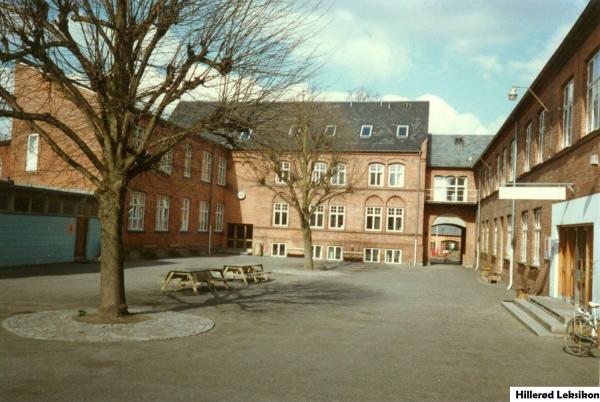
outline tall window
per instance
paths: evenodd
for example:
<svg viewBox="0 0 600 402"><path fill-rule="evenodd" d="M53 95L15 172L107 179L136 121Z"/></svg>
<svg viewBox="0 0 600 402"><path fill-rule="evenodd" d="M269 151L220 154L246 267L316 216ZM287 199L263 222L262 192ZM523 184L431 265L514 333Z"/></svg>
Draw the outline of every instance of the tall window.
<svg viewBox="0 0 600 402"><path fill-rule="evenodd" d="M320 206L317 206L314 212L310 217L310 226L311 228L322 229L324 226L324 206L322 205L318 205Z"/></svg>
<svg viewBox="0 0 600 402"><path fill-rule="evenodd" d="M315 259L321 259L323 258L322 247L321 245L313 245L312 248L312 258Z"/></svg>
<svg viewBox="0 0 600 402"><path fill-rule="evenodd" d="M383 186L383 179L384 165L382 164L377 163L373 164L370 164L369 167L369 183L368 181L369 186Z"/></svg>
<svg viewBox="0 0 600 402"><path fill-rule="evenodd" d="M155 231L168 231L169 211L169 196L158 196L157 199L156 216Z"/></svg>
<svg viewBox="0 0 600 402"><path fill-rule="evenodd" d="M399 232L403 231L403 208L389 207L387 209L387 231Z"/></svg>
<svg viewBox="0 0 600 402"><path fill-rule="evenodd" d="M218 168L217 183L219 185L223 185L223 187L226 183L226 165L227 167L226 159L222 157L219 158Z"/></svg>
<svg viewBox="0 0 600 402"><path fill-rule="evenodd" d="M224 211L224 204L222 203L217 203L216 206L215 228L215 232L221 232L223 231Z"/></svg>
<svg viewBox="0 0 600 402"><path fill-rule="evenodd" d="M401 264L402 254L401 250L397 249L386 249L385 252L385 263L392 264Z"/></svg>
<svg viewBox="0 0 600 402"><path fill-rule="evenodd" d="M530 159L531 143L532 127L532 123L528 123L526 127L525 149L524 160L524 171L526 172L530 170Z"/></svg>
<svg viewBox="0 0 600 402"><path fill-rule="evenodd" d="M508 159L507 148L504 148L503 151L503 156L502 167L503 165L502 172L502 182L505 183L506 183L508 176L508 171L507 167L508 163Z"/></svg>
<svg viewBox="0 0 600 402"><path fill-rule="evenodd" d="M510 174L509 175L510 181L514 181L515 179L515 169L513 169L513 164L515 163L516 159L516 141L513 139L511 142L511 151L509 169Z"/></svg>
<svg viewBox="0 0 600 402"><path fill-rule="evenodd" d="M379 252L380 250L376 248L365 248L363 258L364 262L379 262Z"/></svg>
<svg viewBox="0 0 600 402"><path fill-rule="evenodd" d="M501 161L501 156L499 153L496 157L496 179L495 183L496 187L497 190L502 180L502 176Z"/></svg>
<svg viewBox="0 0 600 402"><path fill-rule="evenodd" d="M366 207L366 211L365 228L367 230L380 231L381 229L382 207Z"/></svg>
<svg viewBox="0 0 600 402"><path fill-rule="evenodd" d="M498 235L498 223L497 219L494 219L493 226L494 224L493 241L492 255L496 256L497 255Z"/></svg>
<svg viewBox="0 0 600 402"><path fill-rule="evenodd" d="M210 210L209 203L206 201L200 201L199 204L199 222L198 231L206 232L208 230L210 214Z"/></svg>
<svg viewBox="0 0 600 402"><path fill-rule="evenodd" d="M346 184L346 171L347 169L345 164L339 164L335 165L331 179L331 184L334 185L338 185L342 186Z"/></svg>
<svg viewBox="0 0 600 402"><path fill-rule="evenodd" d="M135 126L133 131L132 140L132 145L135 151L136 150L141 146L143 140L144 134L144 128L137 126Z"/></svg>
<svg viewBox="0 0 600 402"><path fill-rule="evenodd" d="M337 205L331 205L329 211L329 229L343 229L345 222L345 207Z"/></svg>
<svg viewBox="0 0 600 402"><path fill-rule="evenodd" d="M545 114L543 109L538 115L538 134L537 163L542 163L544 159L543 158L544 139L545 129Z"/></svg>
<svg viewBox="0 0 600 402"><path fill-rule="evenodd" d="M506 219L507 225L507 238L505 243L506 245L506 258L510 258L512 254L512 245L511 247L512 239L512 216L508 215Z"/></svg>
<svg viewBox="0 0 600 402"><path fill-rule="evenodd" d="M192 154L193 150L191 145L190 144L186 144L184 150L184 174L183 172L184 177L191 177L192 165Z"/></svg>
<svg viewBox="0 0 600 402"><path fill-rule="evenodd" d="M279 164L279 172L276 172L275 179L275 184L281 185L285 184L289 180L291 167L290 163L286 161L280 161Z"/></svg>
<svg viewBox="0 0 600 402"><path fill-rule="evenodd" d="M131 192L130 197L129 211L128 220L128 230L137 231L142 231L144 228L144 221L145 199L145 193L139 192Z"/></svg>
<svg viewBox="0 0 600 402"><path fill-rule="evenodd" d="M533 258L533 265L540 266L541 238L541 209L534 209L534 236L533 253L534 251Z"/></svg>
<svg viewBox="0 0 600 402"><path fill-rule="evenodd" d="M393 164L389 166L388 173L389 174L388 181L388 187L404 187L404 166L400 164Z"/></svg>
<svg viewBox="0 0 600 402"><path fill-rule="evenodd" d="M590 132L600 128L600 51L598 51L589 62L588 67L588 95L587 106L588 132Z"/></svg>
<svg viewBox="0 0 600 402"><path fill-rule="evenodd" d="M316 162L313 167L312 178L313 183L319 183L322 181L326 174L327 170L327 166L325 163L321 162Z"/></svg>
<svg viewBox="0 0 600 402"><path fill-rule="evenodd" d="M343 251L342 247L338 246L328 246L327 249L327 259L330 260L338 260L338 261L342 260L343 256Z"/></svg>
<svg viewBox="0 0 600 402"><path fill-rule="evenodd" d="M212 154L208 152L204 151L203 152L202 166L201 175L201 180L205 182L210 182L211 180L212 162Z"/></svg>
<svg viewBox="0 0 600 402"><path fill-rule="evenodd" d="M287 203L275 203L273 210L273 226L286 227L288 226L288 213L289 207Z"/></svg>
<svg viewBox="0 0 600 402"><path fill-rule="evenodd" d="M180 231L184 232L188 231L189 225L189 217L190 203L190 199L188 198L183 198L182 201L181 214L181 218Z"/></svg>
<svg viewBox="0 0 600 402"><path fill-rule="evenodd" d="M163 154L163 155L160 160L158 169L164 173L169 174L173 173L172 172L172 158L173 152L174 151L170 150Z"/></svg>
<svg viewBox="0 0 600 402"><path fill-rule="evenodd" d="M27 147L26 160L26 164L25 171L37 171L38 165L39 136L38 134L29 134L28 138Z"/></svg>
<svg viewBox="0 0 600 402"><path fill-rule="evenodd" d="M526 262L527 260L528 233L528 215L527 211L522 212L521 221L521 253L520 258L521 262Z"/></svg>
<svg viewBox="0 0 600 402"><path fill-rule="evenodd" d="M571 145L572 141L572 112L573 108L574 88L574 81L572 80L565 85L563 93L563 146L566 147Z"/></svg>

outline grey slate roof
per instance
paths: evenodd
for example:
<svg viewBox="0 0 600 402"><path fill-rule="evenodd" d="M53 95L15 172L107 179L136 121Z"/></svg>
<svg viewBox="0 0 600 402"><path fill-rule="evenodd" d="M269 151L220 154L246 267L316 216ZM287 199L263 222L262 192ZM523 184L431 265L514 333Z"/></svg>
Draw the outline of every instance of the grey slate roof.
<svg viewBox="0 0 600 402"><path fill-rule="evenodd" d="M427 139L429 114L429 103L421 101L402 102L323 102L321 106L329 108L337 114L343 117L345 129L337 128L335 135L335 151L388 152L418 152L423 142ZM184 127L189 128L205 113L210 113L213 106L206 102L184 101L179 103L171 115L169 121L173 124ZM405 138L396 138L396 132L397 125L409 125L409 136ZM360 138L360 130L362 125L373 125L372 136L368 138ZM289 125L282 128L282 135L288 136Z"/></svg>
<svg viewBox="0 0 600 402"><path fill-rule="evenodd" d="M427 165L431 167L458 167L471 168L475 163L481 154L493 137L493 135L429 135L427 161Z"/></svg>

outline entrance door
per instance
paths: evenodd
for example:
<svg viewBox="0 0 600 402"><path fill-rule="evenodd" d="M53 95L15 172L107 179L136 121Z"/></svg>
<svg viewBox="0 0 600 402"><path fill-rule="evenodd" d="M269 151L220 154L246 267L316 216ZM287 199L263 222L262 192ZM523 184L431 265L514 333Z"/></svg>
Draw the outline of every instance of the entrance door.
<svg viewBox="0 0 600 402"><path fill-rule="evenodd" d="M239 224L228 224L228 248L237 249L252 249L253 225Z"/></svg>
<svg viewBox="0 0 600 402"><path fill-rule="evenodd" d="M75 249L75 253L74 257L76 261L84 261L86 258L87 233L88 229L88 218L77 218L76 229Z"/></svg>
<svg viewBox="0 0 600 402"><path fill-rule="evenodd" d="M593 225L564 227L559 228L559 289L562 297L581 307L587 308L592 295L592 278L593 272L592 268L593 244Z"/></svg>

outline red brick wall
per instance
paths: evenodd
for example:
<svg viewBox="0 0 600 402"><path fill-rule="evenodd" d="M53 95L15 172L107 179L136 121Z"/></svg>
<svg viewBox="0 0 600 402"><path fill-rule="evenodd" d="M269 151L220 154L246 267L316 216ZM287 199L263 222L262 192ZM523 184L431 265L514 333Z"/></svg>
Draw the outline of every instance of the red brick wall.
<svg viewBox="0 0 600 402"><path fill-rule="evenodd" d="M11 175L11 152L10 141L0 142L0 178L9 178Z"/></svg>

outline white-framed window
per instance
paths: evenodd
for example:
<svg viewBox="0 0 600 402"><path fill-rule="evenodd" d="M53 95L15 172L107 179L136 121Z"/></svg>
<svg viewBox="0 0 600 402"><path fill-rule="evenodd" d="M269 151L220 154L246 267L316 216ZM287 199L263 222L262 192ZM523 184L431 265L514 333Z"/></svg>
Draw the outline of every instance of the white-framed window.
<svg viewBox="0 0 600 402"><path fill-rule="evenodd" d="M324 206L322 205L318 205L320 206L317 206L313 214L311 214L309 224L310 222L310 227L316 229L322 229L324 226Z"/></svg>
<svg viewBox="0 0 600 402"><path fill-rule="evenodd" d="M331 184L334 185L342 186L346 184L346 174L347 168L345 164L339 163L333 167L333 171L331 179Z"/></svg>
<svg viewBox="0 0 600 402"><path fill-rule="evenodd" d="M502 182L505 184L508 178L508 172L507 168L508 162L508 154L506 146L503 150L503 158L502 167L503 165L502 172Z"/></svg>
<svg viewBox="0 0 600 402"><path fill-rule="evenodd" d="M144 135L144 131L145 131L143 127L135 126L133 130L132 141L132 147L136 150L141 146L143 139Z"/></svg>
<svg viewBox="0 0 600 402"><path fill-rule="evenodd" d="M587 84L588 90L587 109L588 131L589 132L596 130L600 128L600 51L598 51L590 60L588 64L588 77Z"/></svg>
<svg viewBox="0 0 600 402"><path fill-rule="evenodd" d="M210 206L209 202L205 201L200 201L199 204L199 220L198 231L203 232L209 231L208 230L210 215Z"/></svg>
<svg viewBox="0 0 600 402"><path fill-rule="evenodd" d="M225 158L221 157L219 159L218 165L217 184L222 186L226 185L226 173L227 163Z"/></svg>
<svg viewBox="0 0 600 402"><path fill-rule="evenodd" d="M574 96L574 81L572 78L565 86L563 92L563 147L571 146L572 142L572 116Z"/></svg>
<svg viewBox="0 0 600 402"><path fill-rule="evenodd" d="M201 180L205 182L210 182L211 180L212 164L212 154L206 151L203 151L202 165L201 176Z"/></svg>
<svg viewBox="0 0 600 402"><path fill-rule="evenodd" d="M388 187L404 187L404 166L401 164L392 164L388 166Z"/></svg>
<svg viewBox="0 0 600 402"><path fill-rule="evenodd" d="M543 162L544 158L543 159L544 153L543 151L544 147L545 122L545 113L543 109L538 115L538 135L537 162L538 164Z"/></svg>
<svg viewBox="0 0 600 402"><path fill-rule="evenodd" d="M467 201L467 176L462 176L458 177L454 176L434 176L434 201L459 202Z"/></svg>
<svg viewBox="0 0 600 402"><path fill-rule="evenodd" d="M497 190L499 186L502 181L502 175L501 160L501 156L499 153L496 157L496 188Z"/></svg>
<svg viewBox="0 0 600 402"><path fill-rule="evenodd" d="M533 259L532 264L536 266L540 265L541 241L541 209L539 208L534 210L534 230Z"/></svg>
<svg viewBox="0 0 600 402"><path fill-rule="evenodd" d="M523 211L521 217L521 249L520 262L526 262L527 260L528 232L528 211Z"/></svg>
<svg viewBox="0 0 600 402"><path fill-rule="evenodd" d="M365 226L365 230L376 231L381 231L382 207L366 207Z"/></svg>
<svg viewBox="0 0 600 402"><path fill-rule="evenodd" d="M510 215L506 217L507 227L507 236L505 244L506 244L506 254L505 254L507 258L510 258L512 254L512 249L511 245L512 239L512 216Z"/></svg>
<svg viewBox="0 0 600 402"><path fill-rule="evenodd" d="M157 198L155 230L158 231L168 231L169 215L169 208L170 200L168 196L160 196L160 194Z"/></svg>
<svg viewBox="0 0 600 402"><path fill-rule="evenodd" d="M321 245L313 245L312 248L312 258L315 259L322 259L323 257L323 252L322 254L323 249Z"/></svg>
<svg viewBox="0 0 600 402"><path fill-rule="evenodd" d="M369 165L369 177L368 186L376 186L380 187L383 186L384 165L379 163L374 163Z"/></svg>
<svg viewBox="0 0 600 402"><path fill-rule="evenodd" d="M190 198L183 198L182 201L181 214L181 218L180 231L185 232L187 232L189 228L189 220L190 202Z"/></svg>
<svg viewBox="0 0 600 402"><path fill-rule="evenodd" d="M272 243L271 254L271 256L276 257L285 257L287 256L287 252L286 250L287 248L285 243Z"/></svg>
<svg viewBox="0 0 600 402"><path fill-rule="evenodd" d="M387 207L387 231L394 232L403 232L403 208L391 207Z"/></svg>
<svg viewBox="0 0 600 402"><path fill-rule="evenodd" d="M515 178L515 172L513 168L513 163L516 159L516 142L513 138L513 140L511 140L511 152L509 168L509 178L511 182L513 182Z"/></svg>
<svg viewBox="0 0 600 402"><path fill-rule="evenodd" d="M343 248L340 246L328 246L327 249L327 260L341 261L343 258Z"/></svg>
<svg viewBox="0 0 600 402"><path fill-rule="evenodd" d="M129 210L128 219L128 230L133 231L143 231L144 229L145 200L145 193L141 192L132 191L130 194Z"/></svg>
<svg viewBox="0 0 600 402"><path fill-rule="evenodd" d="M312 178L313 183L320 183L326 175L327 171L327 164L323 162L318 162L313 165Z"/></svg>
<svg viewBox="0 0 600 402"><path fill-rule="evenodd" d="M301 131L300 126L296 125L292 125L290 128L288 135L291 136L295 136L299 135Z"/></svg>
<svg viewBox="0 0 600 402"><path fill-rule="evenodd" d="M338 205L331 205L329 209L329 229L344 229L345 221L345 207Z"/></svg>
<svg viewBox="0 0 600 402"><path fill-rule="evenodd" d="M280 161L279 164L279 172L276 172L275 179L275 184L280 185L284 185L288 181L290 176L291 166L290 162L284 161Z"/></svg>
<svg viewBox="0 0 600 402"><path fill-rule="evenodd" d="M187 178L191 177L192 167L192 157L193 149L191 144L186 144L184 148L184 171L183 176Z"/></svg>
<svg viewBox="0 0 600 402"><path fill-rule="evenodd" d="M167 174L171 174L172 172L172 166L173 150L170 150L163 154L163 155L160 160L158 169L162 172Z"/></svg>
<svg viewBox="0 0 600 402"><path fill-rule="evenodd" d="M409 131L409 126L407 125L398 125L397 128L396 133L396 137L401 138L403 138L408 137Z"/></svg>
<svg viewBox="0 0 600 402"><path fill-rule="evenodd" d="M379 262L379 254L380 250L376 248L366 248L364 249L363 260L365 262Z"/></svg>
<svg viewBox="0 0 600 402"><path fill-rule="evenodd" d="M217 203L216 206L215 227L215 232L221 232L223 231L224 211L224 204L222 203Z"/></svg>
<svg viewBox="0 0 600 402"><path fill-rule="evenodd" d="M325 129L325 135L330 136L335 136L336 130L336 125L327 125Z"/></svg>
<svg viewBox="0 0 600 402"><path fill-rule="evenodd" d="M38 167L39 140L39 134L35 133L28 135L27 147L26 154L26 162L25 171L37 171Z"/></svg>
<svg viewBox="0 0 600 402"><path fill-rule="evenodd" d="M402 262L402 251L398 249L386 249L385 252L385 263L390 264L401 264Z"/></svg>
<svg viewBox="0 0 600 402"><path fill-rule="evenodd" d="M251 138L253 130L251 129L242 129L241 131L240 129L239 136L240 140L248 140Z"/></svg>
<svg viewBox="0 0 600 402"><path fill-rule="evenodd" d="M526 125L525 150L524 157L524 163L523 168L525 172L529 171L530 169L531 144L532 128L532 124L531 122Z"/></svg>
<svg viewBox="0 0 600 402"><path fill-rule="evenodd" d="M493 233L493 242L492 255L496 256L497 255L498 237L498 223L497 219L494 219L493 226L494 224Z"/></svg>
<svg viewBox="0 0 600 402"><path fill-rule="evenodd" d="M274 203L273 212L273 226L284 227L288 227L288 215L289 205L286 203Z"/></svg>
<svg viewBox="0 0 600 402"><path fill-rule="evenodd" d="M373 125L363 125L361 126L360 137L362 138L366 138L371 137Z"/></svg>

